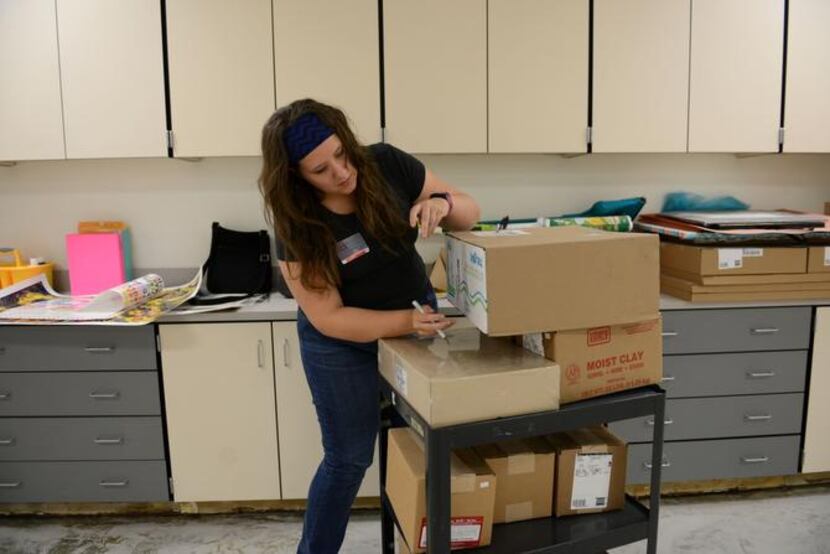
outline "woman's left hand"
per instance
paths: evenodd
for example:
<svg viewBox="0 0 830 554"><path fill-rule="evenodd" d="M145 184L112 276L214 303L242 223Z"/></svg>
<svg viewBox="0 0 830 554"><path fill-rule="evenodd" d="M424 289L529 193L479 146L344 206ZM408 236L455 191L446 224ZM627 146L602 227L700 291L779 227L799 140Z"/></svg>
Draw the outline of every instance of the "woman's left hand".
<svg viewBox="0 0 830 554"><path fill-rule="evenodd" d="M441 198L430 198L417 203L413 207L410 212L410 226L414 227L419 224L421 236L425 238L432 234L443 218L447 216L450 210L449 202Z"/></svg>

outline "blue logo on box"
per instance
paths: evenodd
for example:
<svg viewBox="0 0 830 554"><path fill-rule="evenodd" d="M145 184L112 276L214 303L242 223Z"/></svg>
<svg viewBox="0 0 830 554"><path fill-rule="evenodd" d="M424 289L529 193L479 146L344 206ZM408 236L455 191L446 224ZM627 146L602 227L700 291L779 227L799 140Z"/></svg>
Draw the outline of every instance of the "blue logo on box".
<svg viewBox="0 0 830 554"><path fill-rule="evenodd" d="M479 256L477 252L474 251L470 253L470 263L481 268L483 268L483 259Z"/></svg>

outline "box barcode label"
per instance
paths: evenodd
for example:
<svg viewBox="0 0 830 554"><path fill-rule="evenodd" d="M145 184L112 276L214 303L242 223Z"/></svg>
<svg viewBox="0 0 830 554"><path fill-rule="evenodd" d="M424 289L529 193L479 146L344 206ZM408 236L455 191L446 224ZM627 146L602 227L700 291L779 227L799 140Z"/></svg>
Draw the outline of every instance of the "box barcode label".
<svg viewBox="0 0 830 554"><path fill-rule="evenodd" d="M718 248L718 267L721 270L736 269L743 267L743 249L737 248Z"/></svg>
<svg viewBox="0 0 830 554"><path fill-rule="evenodd" d="M397 359L395 366L395 387L404 397L408 396L408 376L407 371L400 359Z"/></svg>
<svg viewBox="0 0 830 554"><path fill-rule="evenodd" d="M763 257L764 249L762 248L743 248L742 253L743 257Z"/></svg>
<svg viewBox="0 0 830 554"><path fill-rule="evenodd" d="M830 247L825 247L824 250L824 266L830 266Z"/></svg>
<svg viewBox="0 0 830 554"><path fill-rule="evenodd" d="M575 462L573 484L573 491L571 497L571 509L583 509L602 508L606 507L610 484L611 471L613 458L612 454L577 454Z"/></svg>

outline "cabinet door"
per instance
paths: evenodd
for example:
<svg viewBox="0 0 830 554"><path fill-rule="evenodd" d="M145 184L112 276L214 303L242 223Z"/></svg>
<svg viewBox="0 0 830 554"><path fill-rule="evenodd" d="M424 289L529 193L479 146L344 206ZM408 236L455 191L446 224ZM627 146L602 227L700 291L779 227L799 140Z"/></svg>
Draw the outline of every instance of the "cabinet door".
<svg viewBox="0 0 830 554"><path fill-rule="evenodd" d="M830 3L825 0L789 0L787 63L785 109L785 125L784 152L830 152L830 95L830 9Z"/></svg>
<svg viewBox="0 0 830 554"><path fill-rule="evenodd" d="M565 0L557 2L546 0L489 0L488 31L489 152L586 152L588 77L589 14L588 0Z"/></svg>
<svg viewBox="0 0 830 554"><path fill-rule="evenodd" d="M160 325L162 367L169 447L175 501L215 501L279 499L280 495L271 334L270 323L229 323L225 324L176 324Z"/></svg>
<svg viewBox="0 0 830 554"><path fill-rule="evenodd" d="M594 74L592 151L597 152L686 152L687 141L690 0L596 0L594 19Z"/></svg>
<svg viewBox="0 0 830 554"><path fill-rule="evenodd" d="M830 308L816 308L815 328L813 342L812 363L804 447L803 472L823 472L830 471L830 416Z"/></svg>
<svg viewBox="0 0 830 554"><path fill-rule="evenodd" d="M384 29L384 56L386 127L385 140L405 150L423 153L482 153L487 151L487 73L486 0L424 0L417 2L406 0L385 0L383 5Z"/></svg>
<svg viewBox="0 0 830 554"><path fill-rule="evenodd" d="M347 2L332 2L325 0L273 0L276 97L277 105L282 106L301 98L309 97L341 108L353 124L353 128L363 143L373 143L381 140L380 117L380 86L378 10L377 0L354 0Z"/></svg>
<svg viewBox="0 0 830 554"><path fill-rule="evenodd" d="M152 0L57 0L61 79L62 87L67 158L150 157L163 157L167 155L160 3Z"/></svg>
<svg viewBox="0 0 830 554"><path fill-rule="evenodd" d="M218 0L168 0L166 4L171 115L174 135L174 154L178 157L223 156L260 156L261 128L275 108L271 0L245 0L233 2Z"/></svg>
<svg viewBox="0 0 830 554"><path fill-rule="evenodd" d="M692 12L689 125L689 152L773 152L778 150L778 132L780 121L783 57L784 0L694 0Z"/></svg>
<svg viewBox="0 0 830 554"><path fill-rule="evenodd" d="M0 5L0 94L0 160L19 160L60 159L65 157L63 135L55 4L53 0L4 0Z"/></svg>
<svg viewBox="0 0 830 554"><path fill-rule="evenodd" d="M278 423L282 493L283 499L305 499L312 479L323 456L319 425L302 365L295 322L273 322ZM357 496L379 496L379 479L376 447L375 462L366 473L363 483Z"/></svg>

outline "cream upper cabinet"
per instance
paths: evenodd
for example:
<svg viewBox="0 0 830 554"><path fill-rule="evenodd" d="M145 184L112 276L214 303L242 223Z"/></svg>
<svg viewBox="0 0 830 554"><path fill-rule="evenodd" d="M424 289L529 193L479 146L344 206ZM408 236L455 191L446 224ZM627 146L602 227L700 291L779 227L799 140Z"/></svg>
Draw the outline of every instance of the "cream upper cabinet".
<svg viewBox="0 0 830 554"><path fill-rule="evenodd" d="M159 326L170 461L175 501L220 501L280 499L280 493L271 332L270 322L259 323L195 324L164 324Z"/></svg>
<svg viewBox="0 0 830 554"><path fill-rule="evenodd" d="M778 152L778 133L780 121L783 63L784 0L693 0L690 76L689 134L689 152Z"/></svg>
<svg viewBox="0 0 830 554"><path fill-rule="evenodd" d="M690 0L595 0L594 17L594 72L592 138L592 152L685 152L687 148L687 131L689 68Z"/></svg>
<svg viewBox="0 0 830 554"><path fill-rule="evenodd" d="M830 307L816 308L811 371L804 446L803 472L826 472L830 471L830 407Z"/></svg>
<svg viewBox="0 0 830 554"><path fill-rule="evenodd" d="M784 152L830 152L830 73L830 3L826 0L790 0L789 5L785 112L784 125L785 129Z"/></svg>
<svg viewBox="0 0 830 554"><path fill-rule="evenodd" d="M231 2L219 0L168 0L166 4L171 114L174 137L174 155L178 157L223 156L257 156L261 154L260 142L262 126L275 108L271 0L242 0Z"/></svg>
<svg viewBox="0 0 830 554"><path fill-rule="evenodd" d="M363 144L381 141L378 0L351 0L347 2L332 2L325 0L273 0L275 73L277 106L282 106L301 98L309 97L341 108L353 124L353 128Z"/></svg>
<svg viewBox="0 0 830 554"><path fill-rule="evenodd" d="M385 100L385 140L407 151L423 153L482 153L487 151L487 29L485 0L423 0L415 2L408 0L383 0Z"/></svg>
<svg viewBox="0 0 830 554"><path fill-rule="evenodd" d="M571 153L587 151L586 132L587 123L589 23L589 6L587 0L562 0L555 2L548 0L488 0L488 33L489 151L496 153L523 152Z"/></svg>
<svg viewBox="0 0 830 554"><path fill-rule="evenodd" d="M3 0L0 4L0 160L23 160L60 159L65 157L63 135L56 23L55 0Z"/></svg>
<svg viewBox="0 0 830 554"><path fill-rule="evenodd" d="M323 456L319 425L301 361L296 322L273 322L273 331L280 455L283 499L306 499L311 481ZM379 496L379 478L376 449L375 463L367 471L362 485L357 496Z"/></svg>
<svg viewBox="0 0 830 554"><path fill-rule="evenodd" d="M166 125L160 4L152 0L57 0L60 62L67 158L167 157Z"/></svg>

